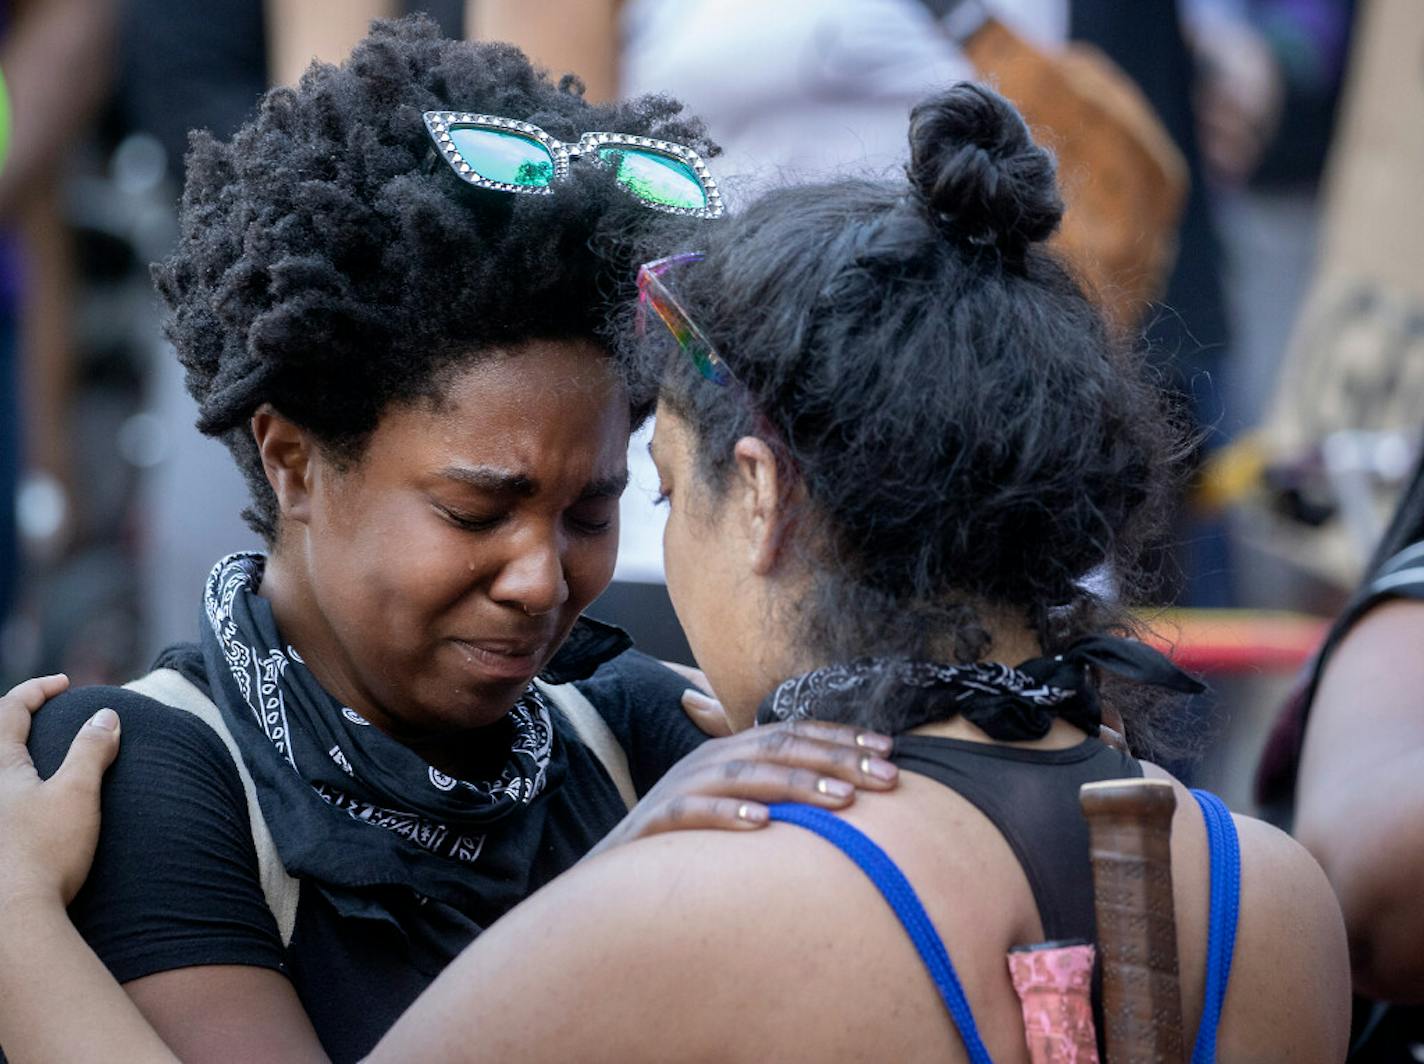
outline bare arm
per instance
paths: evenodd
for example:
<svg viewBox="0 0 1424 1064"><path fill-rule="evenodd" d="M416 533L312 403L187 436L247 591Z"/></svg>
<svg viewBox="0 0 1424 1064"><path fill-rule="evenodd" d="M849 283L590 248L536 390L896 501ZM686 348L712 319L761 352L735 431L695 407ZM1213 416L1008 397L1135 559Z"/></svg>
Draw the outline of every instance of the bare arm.
<svg viewBox="0 0 1424 1064"><path fill-rule="evenodd" d="M281 1061L285 1064L326 1064L328 1059L290 981L279 972L257 967L233 965L212 965L169 970L129 982L123 987L141 1015L139 1021L149 1028L171 1054L190 1064L226 1062L236 1060ZM131 1016L124 1020L138 1036ZM116 1055L111 1059L130 1059Z"/></svg>
<svg viewBox="0 0 1424 1064"><path fill-rule="evenodd" d="M17 978L0 981L0 1033L11 1064L68 1060L115 1060L139 1064L247 1060L323 1063L327 1060L287 978L268 969L234 966L206 966L159 973L120 987L72 925L61 903L55 898L8 902L6 934L0 937L0 970L17 973Z"/></svg>
<svg viewBox="0 0 1424 1064"><path fill-rule="evenodd" d="M771 831L739 836L718 832L666 835L645 839L580 864L523 902L477 939L412 1005L370 1055L366 1064L403 1064L408 1061L517 1060L531 1064L595 1064L746 1059L729 1027L732 1016L741 1030L758 1025L746 1006L758 986L778 977L786 925L776 907L756 907L738 881L745 879L748 859L765 855L756 842ZM780 1054L765 1040L760 1047L779 1059L807 1059L804 1045ZM795 1024L784 1011L776 1016L779 1025ZM786 896L773 884L768 897Z"/></svg>
<svg viewBox="0 0 1424 1064"><path fill-rule="evenodd" d="M8 1059L15 1064L67 1060L122 1060L140 1064L158 1064L177 1060L72 926L60 902L48 899L42 901L6 903L12 925L0 939L0 970L24 975L0 983L0 1035ZM71 1020L61 1014L63 1001L83 1002L82 1014Z"/></svg>
<svg viewBox="0 0 1424 1064"><path fill-rule="evenodd" d="M1279 830L1254 819L1236 816L1242 851L1242 913L1226 1003L1223 1010L1217 1059L1233 1061L1284 1060L1333 1064L1346 1058L1350 1024L1350 973L1343 925L1338 904L1320 868L1302 846Z"/></svg>
<svg viewBox="0 0 1424 1064"><path fill-rule="evenodd" d="M1424 907L1418 903L1424 887L1424 604L1403 600L1379 605L1358 622L1329 659L1317 692L1306 736L1297 792L1296 835L1323 866L1343 909L1357 988L1364 993L1396 1001L1424 1002Z"/></svg>
<svg viewBox="0 0 1424 1064"><path fill-rule="evenodd" d="M507 41L520 47L535 63L548 69L556 79L566 72L575 72L585 81L588 99L599 102L615 99L619 90L619 63L618 0L542 0L537 4L524 0L466 0L466 32L474 39Z"/></svg>
<svg viewBox="0 0 1424 1064"><path fill-rule="evenodd" d="M50 676L20 684L0 700L0 802L13 825L25 824L27 831L7 833L10 859L0 863L0 892L7 924L0 940L0 1043L12 1064L34 1061L120 1059L142 1064L173 1059L69 921L64 907L82 885L98 839L98 794L100 777L118 749L118 722L111 711L102 711L82 727L61 767L46 781L39 780L26 749L31 712L69 686L64 676ZM70 1001L83 1002L83 1011L73 1017L61 1016L61 1004ZM36 867L46 868L46 874L32 874Z"/></svg>
<svg viewBox="0 0 1424 1064"><path fill-rule="evenodd" d="M27 0L14 5L14 23L0 50L0 62L10 100L12 124L8 156L0 173L0 221L11 222L35 186L48 179L69 146L76 129L83 129L107 91L116 4L111 0Z"/></svg>
<svg viewBox="0 0 1424 1064"><path fill-rule="evenodd" d="M80 728L62 765L46 780L39 779L26 746L32 712L68 685L62 676L25 682L0 699L0 838L6 843L0 873L0 1041L10 1061L122 1060L143 1063L181 1058L190 1061L271 1060L317 1062L327 1059L289 981L280 972L254 965L208 965L174 969L132 980L122 988L73 926L66 910L84 881L99 842L99 793L101 776L117 754L119 717L110 709L102 710ZM142 727L130 739L144 739Z"/></svg>
<svg viewBox="0 0 1424 1064"><path fill-rule="evenodd" d="M294 85L312 61L340 62L366 33L372 20L397 14L395 0L265 0L269 77L274 85Z"/></svg>

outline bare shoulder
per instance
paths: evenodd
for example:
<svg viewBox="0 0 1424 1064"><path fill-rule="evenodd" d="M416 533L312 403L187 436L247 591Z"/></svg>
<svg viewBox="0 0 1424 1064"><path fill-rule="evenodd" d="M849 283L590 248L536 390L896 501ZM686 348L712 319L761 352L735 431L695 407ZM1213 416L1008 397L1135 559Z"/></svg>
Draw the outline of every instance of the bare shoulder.
<svg viewBox="0 0 1424 1064"><path fill-rule="evenodd" d="M1329 951L1338 944L1342 962L1344 955L1344 929L1338 902L1320 866L1306 849L1291 836L1271 825L1248 816L1233 815L1240 841L1243 862L1242 893L1243 906L1251 906L1253 918L1273 921L1282 934L1302 947L1324 952L1314 959L1323 964L1331 959Z"/></svg>
<svg viewBox="0 0 1424 1064"><path fill-rule="evenodd" d="M821 1059L852 1042L870 1004L835 1010L835 1019L814 1037L805 1037L813 1010L844 989L843 955L879 935L875 890L855 874L845 874L846 858L814 836L779 824L754 832L680 832L639 840L580 864L509 913L452 965L382 1042L374 1059L467 1059L477 1045L480 1059L622 1061ZM904 976L906 959L891 951L885 982ZM925 1005L931 1014L940 1007L926 976ZM845 912L861 906L870 918L845 921ZM861 971L854 981L868 987L877 973Z"/></svg>
<svg viewBox="0 0 1424 1064"><path fill-rule="evenodd" d="M1298 842L1270 825L1250 817L1235 816L1242 852L1242 906L1231 985L1223 1017L1223 1058L1228 1059L1286 1059L1335 1063L1345 1058L1350 1020L1350 969L1344 926L1339 905L1320 866Z"/></svg>
<svg viewBox="0 0 1424 1064"><path fill-rule="evenodd" d="M1336 898L1316 860L1297 841L1275 827L1251 817L1233 814L1241 850L1241 896L1233 963L1220 1032L1221 1060L1284 1059L1329 1062L1344 1060L1349 1028L1350 972L1343 921ZM1196 985L1184 987L1184 996L1199 999L1204 970L1202 949L1187 944L1205 942L1206 851L1205 834L1195 803L1181 784L1173 780L1180 791L1173 843L1174 878L1177 882L1179 938L1184 947L1183 977ZM1183 887L1201 904L1183 904ZM1172 779L1152 765L1147 774Z"/></svg>

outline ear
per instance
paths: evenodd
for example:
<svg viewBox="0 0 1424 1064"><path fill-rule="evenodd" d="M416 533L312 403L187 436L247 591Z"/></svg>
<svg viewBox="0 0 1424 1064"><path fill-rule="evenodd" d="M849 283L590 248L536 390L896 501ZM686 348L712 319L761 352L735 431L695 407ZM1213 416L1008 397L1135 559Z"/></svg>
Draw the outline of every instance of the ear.
<svg viewBox="0 0 1424 1064"><path fill-rule="evenodd" d="M748 435L738 440L734 446L735 474L742 518L747 537L753 571L759 575L768 575L776 566L780 558L789 526L789 506L794 486L784 466L779 463L774 451L764 439Z"/></svg>
<svg viewBox="0 0 1424 1064"><path fill-rule="evenodd" d="M281 517L306 524L310 518L314 470L315 447L311 436L297 424L280 414L269 404L263 404L253 415L250 424L268 482L276 496Z"/></svg>

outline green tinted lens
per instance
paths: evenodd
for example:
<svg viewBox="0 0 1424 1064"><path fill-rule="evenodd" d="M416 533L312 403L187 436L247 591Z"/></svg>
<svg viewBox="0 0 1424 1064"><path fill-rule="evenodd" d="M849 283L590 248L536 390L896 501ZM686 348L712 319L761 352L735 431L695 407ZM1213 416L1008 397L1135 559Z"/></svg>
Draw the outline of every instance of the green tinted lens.
<svg viewBox="0 0 1424 1064"><path fill-rule="evenodd" d="M692 168L681 160L659 152L636 148L607 147L598 149L599 158L615 166L617 180L636 196L649 203L688 209L704 209L707 205L707 197Z"/></svg>
<svg viewBox="0 0 1424 1064"><path fill-rule="evenodd" d="M547 187L554 177L555 169L553 159L547 148L536 139L514 132L467 126L449 129L451 138L464 161L481 177L494 182L537 188Z"/></svg>

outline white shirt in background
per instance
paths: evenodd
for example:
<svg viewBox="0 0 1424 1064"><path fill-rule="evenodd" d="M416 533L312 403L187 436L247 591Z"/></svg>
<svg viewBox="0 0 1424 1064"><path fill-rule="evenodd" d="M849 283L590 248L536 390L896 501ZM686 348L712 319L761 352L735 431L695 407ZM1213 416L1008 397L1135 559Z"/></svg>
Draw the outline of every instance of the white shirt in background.
<svg viewBox="0 0 1424 1064"><path fill-rule="evenodd" d="M662 92L684 102L689 112L702 118L724 153L710 163L731 209L768 186L847 176L887 177L896 174L908 158L907 134L909 110L934 88L974 77L974 69L917 0L631 0L623 6L620 87L623 96ZM646 450L651 425L634 437L629 457L630 485L621 504L621 541L615 580L663 582L661 539L667 511L654 506L658 477ZM1068 26L1068 0L988 0L987 6L1025 36L1047 46L1064 41Z"/></svg>

